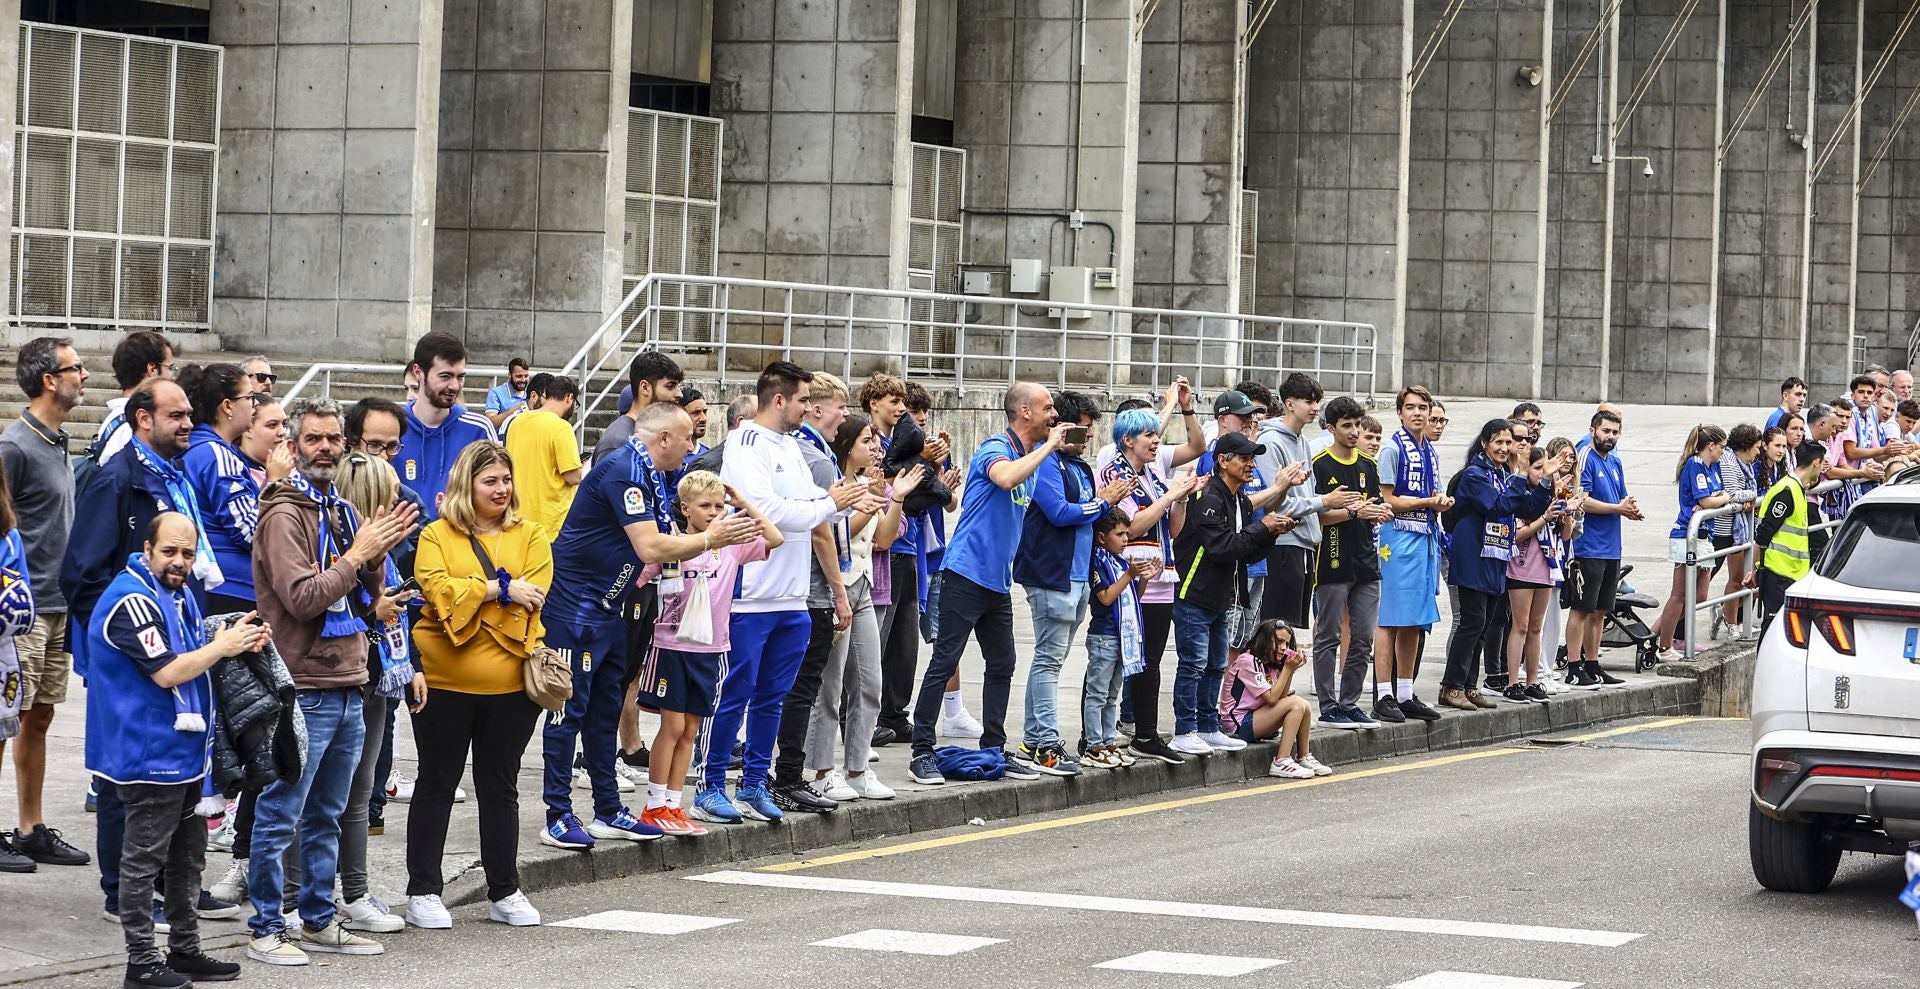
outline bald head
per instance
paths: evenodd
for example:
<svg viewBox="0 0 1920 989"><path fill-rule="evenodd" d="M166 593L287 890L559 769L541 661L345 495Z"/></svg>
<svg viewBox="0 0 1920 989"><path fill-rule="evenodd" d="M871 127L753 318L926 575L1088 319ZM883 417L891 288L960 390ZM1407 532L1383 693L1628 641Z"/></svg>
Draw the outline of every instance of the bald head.
<svg viewBox="0 0 1920 989"><path fill-rule="evenodd" d="M1004 405L1010 429L1028 443L1036 442L1045 437L1056 420L1053 397L1046 388L1035 383L1015 381L1007 390Z"/></svg>
<svg viewBox="0 0 1920 989"><path fill-rule="evenodd" d="M183 589L190 575L196 556L198 532L192 520L180 512L162 512L153 519L149 526L144 549L147 565L152 574L169 590L176 591Z"/></svg>
<svg viewBox="0 0 1920 989"><path fill-rule="evenodd" d="M670 402L657 402L639 409L635 422L634 434L643 444L654 463L667 470L676 469L694 449L692 419L683 408Z"/></svg>

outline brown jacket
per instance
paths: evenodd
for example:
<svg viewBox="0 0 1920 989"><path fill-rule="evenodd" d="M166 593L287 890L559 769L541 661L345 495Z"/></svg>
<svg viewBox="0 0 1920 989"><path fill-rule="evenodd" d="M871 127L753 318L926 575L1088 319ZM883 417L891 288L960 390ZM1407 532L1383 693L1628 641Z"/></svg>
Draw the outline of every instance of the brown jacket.
<svg viewBox="0 0 1920 989"><path fill-rule="evenodd" d="M326 610L360 585L372 590L378 588L383 575L378 564L357 571L343 556L322 572L318 565L320 511L316 503L286 483L270 483L260 497L262 508L254 539L253 570L259 614L273 628L273 639L299 690L360 687L368 681L368 642L363 634L321 638Z"/></svg>

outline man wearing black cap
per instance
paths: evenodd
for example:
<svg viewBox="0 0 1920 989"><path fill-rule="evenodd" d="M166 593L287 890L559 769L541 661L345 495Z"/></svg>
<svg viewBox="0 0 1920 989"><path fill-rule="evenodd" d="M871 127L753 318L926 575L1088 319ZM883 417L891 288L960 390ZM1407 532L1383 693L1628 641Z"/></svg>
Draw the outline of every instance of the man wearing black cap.
<svg viewBox="0 0 1920 989"><path fill-rule="evenodd" d="M1221 436L1238 434L1252 440L1265 409L1246 392L1238 388L1220 393L1213 402L1215 422L1207 427L1209 447L1196 466L1198 476L1209 476L1214 470L1214 448ZM1283 466L1270 475L1257 461L1243 491L1256 512L1256 519L1281 502L1291 486L1307 483L1311 476L1304 467L1296 470ZM1261 601L1268 570L1267 560L1263 556L1249 565L1248 606L1257 611L1261 609ZM1242 386L1260 387L1255 382L1243 382Z"/></svg>
<svg viewBox="0 0 1920 989"><path fill-rule="evenodd" d="M1205 755L1244 748L1246 743L1221 733L1217 699L1228 662L1228 618L1231 605L1249 606L1247 565L1266 554L1277 534L1292 528L1292 518L1276 514L1259 518L1244 489L1254 474L1254 458L1265 449L1239 432L1224 432L1213 449L1211 478L1202 494L1188 506L1185 524L1172 543L1180 576L1173 617L1178 666L1173 693L1176 735L1170 746L1179 753Z"/></svg>

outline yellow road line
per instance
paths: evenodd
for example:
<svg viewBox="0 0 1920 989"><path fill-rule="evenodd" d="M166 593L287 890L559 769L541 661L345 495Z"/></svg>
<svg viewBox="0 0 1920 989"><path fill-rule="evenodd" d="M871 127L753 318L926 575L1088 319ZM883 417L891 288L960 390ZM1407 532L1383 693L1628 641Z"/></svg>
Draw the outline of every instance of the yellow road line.
<svg viewBox="0 0 1920 989"><path fill-rule="evenodd" d="M1312 787L1374 778L1383 776L1541 750L1506 746L1365 769L1309 780L1280 782L1220 793L1213 793L1042 821L1035 821L989 830L945 836L761 867L755 871L781 873L888 857L1147 814ZM1677 717L1636 725L1631 725L1566 739L1578 742L1701 721L1734 719Z"/></svg>
<svg viewBox="0 0 1920 989"><path fill-rule="evenodd" d="M1573 736L1552 736L1550 740L1556 743L1582 743L1644 731L1702 722L1748 720L1742 719L1694 716L1679 716L1638 724L1629 725Z"/></svg>

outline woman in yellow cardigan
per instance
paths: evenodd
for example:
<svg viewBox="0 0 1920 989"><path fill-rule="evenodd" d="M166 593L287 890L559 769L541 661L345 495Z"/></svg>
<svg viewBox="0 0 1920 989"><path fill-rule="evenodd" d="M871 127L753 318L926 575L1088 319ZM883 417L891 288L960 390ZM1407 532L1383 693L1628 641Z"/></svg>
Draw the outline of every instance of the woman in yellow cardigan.
<svg viewBox="0 0 1920 989"><path fill-rule="evenodd" d="M414 571L427 604L413 630L415 647L429 690L427 702L413 718L419 773L407 827L408 904L404 920L416 927L445 930L453 922L440 897L444 886L441 866L451 806L471 748L483 865L488 885L489 919L519 927L540 924L540 915L519 890L516 862L519 825L517 779L522 759L540 709L524 694L522 664L545 637L539 613L552 577L551 543L537 524L519 518L510 457L500 444L483 441L469 445L452 465L438 519L421 532Z"/></svg>

